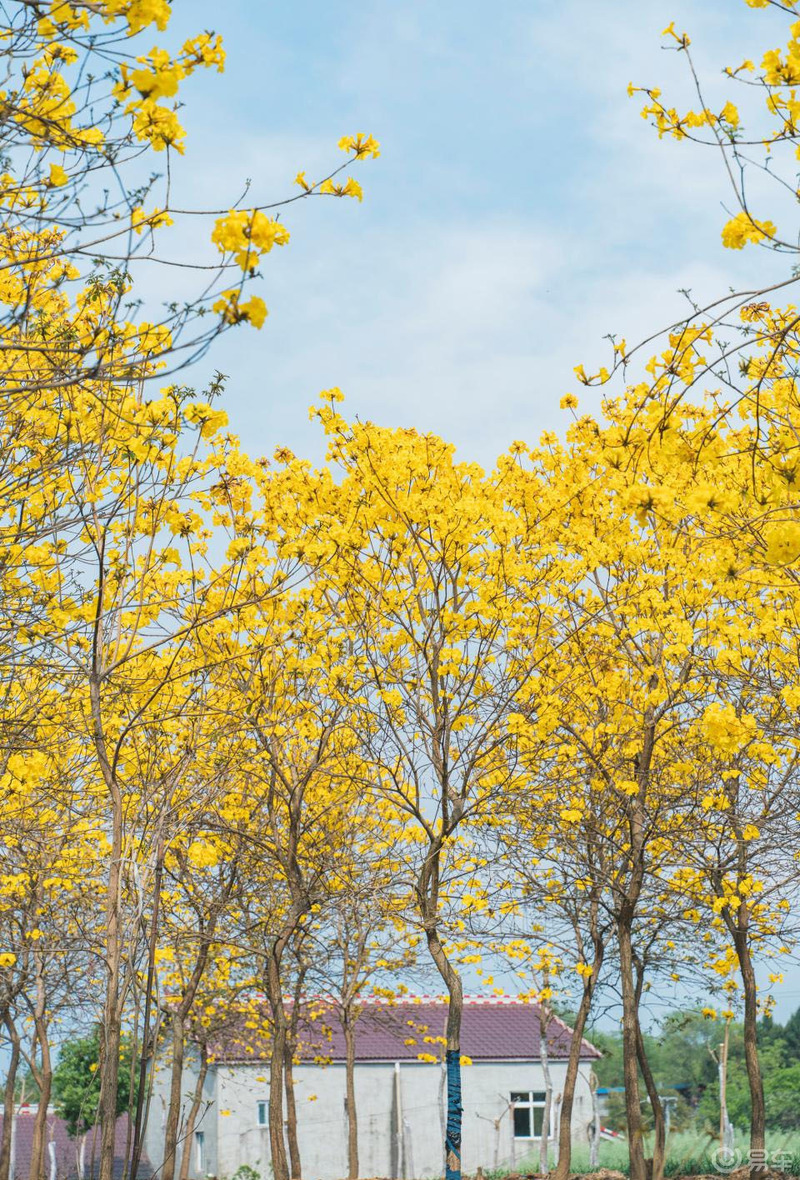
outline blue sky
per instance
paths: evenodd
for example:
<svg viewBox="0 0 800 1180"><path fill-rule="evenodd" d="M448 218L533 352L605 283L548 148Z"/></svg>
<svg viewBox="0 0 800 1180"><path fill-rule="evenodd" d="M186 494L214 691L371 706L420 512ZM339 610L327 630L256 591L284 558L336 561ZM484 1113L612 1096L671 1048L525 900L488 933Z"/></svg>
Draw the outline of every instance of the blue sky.
<svg viewBox="0 0 800 1180"><path fill-rule="evenodd" d="M783 20L734 0L505 0L492 6L476 0L299 0L283 5L232 0L184 0L175 4L174 28L181 36L205 28L223 33L228 50L228 71L186 84L188 153L177 169L176 202L211 207L229 205L250 177L254 202L287 196L299 168L319 177L340 157L335 144L342 134L368 130L382 141L382 157L359 168L365 202L322 200L294 205L286 217L292 244L265 257L259 289L271 311L261 333L244 328L230 334L187 377L200 388L217 367L229 376L226 404L232 424L252 453L269 453L280 443L317 460L324 446L306 411L322 389L338 384L346 394L345 413L436 432L456 443L459 455L489 465L513 439L535 440L564 421L557 405L564 392L576 390L573 365L597 366L606 359L606 332L635 341L684 311L678 288L689 287L701 301L736 286L782 277L775 258L765 253L724 251L719 240L727 194L719 159L710 151L658 140L626 93L627 82L658 84L683 107L694 104L681 55L663 52L660 31L672 19L692 36L694 57L714 102L726 92L719 70L781 42ZM201 260L209 253L195 222L174 231L172 255ZM780 995L778 1013L783 1017L800 1003L800 981L791 978Z"/></svg>
<svg viewBox="0 0 800 1180"><path fill-rule="evenodd" d="M318 177L339 156L335 144L342 133L369 130L382 141L383 156L360 167L365 202L324 200L296 205L286 214L293 242L265 259L259 289L271 311L261 334L242 327L191 374L199 386L216 366L230 376L227 401L233 424L253 451L270 452L278 441L316 458L322 445L305 412L322 388L340 385L350 414L436 431L455 442L461 455L490 464L513 438L533 439L562 422L558 399L575 385L571 368L603 362L608 331L635 340L683 310L679 287L690 287L700 297L777 272L769 254L723 251L719 237L726 194L719 159L710 151L658 140L625 92L629 81L655 83L691 106L684 60L663 50L660 31L671 18L691 33L697 61L715 97L723 92L718 72L763 43L778 44L783 22L738 0L609 0L600 6L587 0L507 0L490 8L473 0L348 0L333 5L301 0L289 5L186 0L175 5L177 32L214 28L226 37L228 70L187 84L188 153L178 170L178 196L190 203L226 206L250 177L255 200L284 196L299 167ZM196 243L179 229L179 248L195 256Z"/></svg>

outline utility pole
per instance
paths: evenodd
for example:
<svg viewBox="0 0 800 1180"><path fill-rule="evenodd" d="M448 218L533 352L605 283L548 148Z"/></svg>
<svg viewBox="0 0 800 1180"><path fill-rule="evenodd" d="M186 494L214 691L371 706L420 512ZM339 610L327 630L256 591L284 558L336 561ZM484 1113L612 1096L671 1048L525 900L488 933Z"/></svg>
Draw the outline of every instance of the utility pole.
<svg viewBox="0 0 800 1180"><path fill-rule="evenodd" d="M718 1069L720 1105L719 1139L721 1150L733 1150L733 1128L728 1117L727 1104L727 1073L729 1049L729 1035L730 1017L725 1021L724 1039L719 1045L719 1051L715 1052L709 1045L709 1052L716 1064Z"/></svg>

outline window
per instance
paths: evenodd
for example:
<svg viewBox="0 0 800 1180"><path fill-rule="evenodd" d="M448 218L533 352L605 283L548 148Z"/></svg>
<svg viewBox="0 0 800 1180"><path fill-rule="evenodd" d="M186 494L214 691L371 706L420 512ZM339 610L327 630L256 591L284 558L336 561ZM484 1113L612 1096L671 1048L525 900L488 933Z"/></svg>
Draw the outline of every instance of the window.
<svg viewBox="0 0 800 1180"><path fill-rule="evenodd" d="M537 1138L541 1136L546 1095L544 1091L536 1092L512 1092L509 1097L513 1109L514 1139L528 1139Z"/></svg>
<svg viewBox="0 0 800 1180"><path fill-rule="evenodd" d="M202 1176L206 1174L205 1151L205 1133L197 1130L194 1134L195 1156L195 1170L198 1176Z"/></svg>
<svg viewBox="0 0 800 1180"><path fill-rule="evenodd" d="M257 1104L257 1124L261 1127L266 1127L268 1124L268 1103L265 1101L259 1101Z"/></svg>

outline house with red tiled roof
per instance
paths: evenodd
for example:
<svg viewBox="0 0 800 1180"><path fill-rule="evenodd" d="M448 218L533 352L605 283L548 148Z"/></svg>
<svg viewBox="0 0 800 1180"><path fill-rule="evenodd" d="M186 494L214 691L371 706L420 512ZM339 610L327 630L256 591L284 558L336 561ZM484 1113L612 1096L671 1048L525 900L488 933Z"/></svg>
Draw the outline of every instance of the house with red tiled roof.
<svg viewBox="0 0 800 1180"><path fill-rule="evenodd" d="M447 1012L446 998L407 997L398 1002L365 1001L357 1022L355 1080L361 1175L420 1180L441 1175L445 1101L443 1037ZM465 997L460 1048L468 1061L463 1070L463 1167L467 1173L537 1160L545 1103L540 1014L537 1006L512 997ZM266 1010L262 1027L251 1016L242 1027L230 1029L214 1047L204 1095L204 1112L184 1150L191 1151L190 1180L211 1176L231 1178L245 1165L265 1180L270 1176L268 1118L270 1038ZM345 1097L345 1042L335 1003L318 998L305 1004L299 1020L294 1090L303 1175L316 1180L334 1180L347 1175L347 1127ZM554 1139L558 1109L573 1032L563 1021L551 1016L546 1028L546 1046L553 1089L551 1132ZM574 1106L573 1135L584 1140L592 1115L590 1072L600 1052L584 1039ZM154 1078L147 1143L149 1159L158 1159L158 1132L167 1111L167 1071ZM193 1077L183 1085L187 1094L193 1090Z"/></svg>
<svg viewBox="0 0 800 1180"><path fill-rule="evenodd" d="M64 1120L50 1106L47 1112L45 1128L46 1143L45 1172L48 1180L91 1180L99 1174L99 1128L93 1128L83 1135L72 1137ZM35 1122L38 1110L36 1104L21 1104L16 1107L11 1135L11 1151L9 1171L9 1180L28 1180L31 1161ZM130 1144L130 1125L128 1115L124 1114L117 1119L115 1128L114 1165L114 1180L122 1180ZM150 1176L152 1172L147 1158L142 1159L138 1177ZM3 1133L4 1115L0 1111L0 1138Z"/></svg>

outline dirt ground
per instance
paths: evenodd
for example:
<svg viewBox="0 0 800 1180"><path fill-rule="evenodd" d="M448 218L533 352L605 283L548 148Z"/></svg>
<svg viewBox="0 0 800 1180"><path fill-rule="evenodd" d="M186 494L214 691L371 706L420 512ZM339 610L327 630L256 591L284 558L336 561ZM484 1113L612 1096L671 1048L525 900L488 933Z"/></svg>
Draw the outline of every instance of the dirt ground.
<svg viewBox="0 0 800 1180"><path fill-rule="evenodd" d="M750 1169L746 1166L727 1172L718 1172L698 1174L690 1173L670 1177L669 1180L749 1180ZM593 1172L574 1174L570 1180L629 1180L623 1173L613 1169L600 1169ZM792 1174L768 1168L763 1174L763 1180L798 1180ZM545 1180L545 1177L537 1173L522 1173L510 1172L503 1180Z"/></svg>

